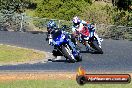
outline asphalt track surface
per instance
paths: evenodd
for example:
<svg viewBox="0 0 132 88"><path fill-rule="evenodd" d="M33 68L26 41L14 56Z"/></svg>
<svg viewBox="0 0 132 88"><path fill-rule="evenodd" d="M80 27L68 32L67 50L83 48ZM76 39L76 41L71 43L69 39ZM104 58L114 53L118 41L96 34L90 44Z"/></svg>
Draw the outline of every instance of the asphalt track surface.
<svg viewBox="0 0 132 88"><path fill-rule="evenodd" d="M85 52L81 53L83 58L82 62L72 63L68 63L66 62L64 57L63 57L59 60L53 61L55 62L48 61L44 63L27 64L13 65L8 65L0 66L0 71L39 71L69 71L73 72L78 70L77 69L80 65L88 71L99 72L109 72L113 71L120 72L132 72L132 41L122 40L114 40L108 39L110 40L104 40L102 43L102 48L104 52L104 54L95 54L87 53ZM46 34L36 34L28 33L12 32L8 32L0 31L0 43L2 44L6 44L18 46L22 47L31 48L43 51L52 52L53 47L48 45L48 42L45 41ZM82 45L82 50L86 50L85 49Z"/></svg>

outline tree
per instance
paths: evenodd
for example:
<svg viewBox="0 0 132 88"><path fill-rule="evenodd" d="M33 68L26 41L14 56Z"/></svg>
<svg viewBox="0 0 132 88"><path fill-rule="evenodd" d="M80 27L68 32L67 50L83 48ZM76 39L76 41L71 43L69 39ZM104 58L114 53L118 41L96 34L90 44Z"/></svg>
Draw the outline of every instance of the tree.
<svg viewBox="0 0 132 88"><path fill-rule="evenodd" d="M86 2L90 4L92 4L92 0L83 0Z"/></svg>
<svg viewBox="0 0 132 88"><path fill-rule="evenodd" d="M132 4L132 0L112 0L112 2L113 6L117 6L119 10L123 10L121 9L125 10L129 10L131 8L129 8Z"/></svg>
<svg viewBox="0 0 132 88"><path fill-rule="evenodd" d="M41 17L52 18L67 20L71 20L72 17L76 15L80 15L80 13L84 10L82 9L86 9L85 8L89 3L87 2L91 0L43 0L37 4L37 7L35 12L35 16Z"/></svg>
<svg viewBox="0 0 132 88"><path fill-rule="evenodd" d="M23 19L23 14L20 13L23 13L25 8L27 7L30 2L29 1L31 0L0 0L0 14L2 14L2 16L0 16L0 19L2 19L0 23L0 27L3 27L5 29L11 29L15 30L22 29L22 25L21 27L22 24L23 26L22 21L24 24Z"/></svg>
<svg viewBox="0 0 132 88"><path fill-rule="evenodd" d="M115 7L118 0L112 0L113 7L114 5Z"/></svg>
<svg viewBox="0 0 132 88"><path fill-rule="evenodd" d="M24 12L24 8L27 6L28 6L30 0L0 0L0 10L3 14L4 13L7 11L10 13L14 13L15 12L20 13Z"/></svg>

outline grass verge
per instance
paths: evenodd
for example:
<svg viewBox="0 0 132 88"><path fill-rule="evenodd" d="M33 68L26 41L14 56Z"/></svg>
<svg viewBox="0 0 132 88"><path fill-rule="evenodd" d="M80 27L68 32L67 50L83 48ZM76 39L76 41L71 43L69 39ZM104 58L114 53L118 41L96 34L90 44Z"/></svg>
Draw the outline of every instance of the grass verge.
<svg viewBox="0 0 132 88"><path fill-rule="evenodd" d="M15 80L17 81L4 82L0 83L0 88L131 88L132 84L131 83L129 84L86 84L82 86L78 85L75 80Z"/></svg>
<svg viewBox="0 0 132 88"><path fill-rule="evenodd" d="M44 59L45 57L45 56L44 52L42 52L30 49L21 48L5 45L0 45L0 63L8 63L12 62L10 63L15 62L23 62L37 60Z"/></svg>
<svg viewBox="0 0 132 88"><path fill-rule="evenodd" d="M54 73L50 72L38 73L39 72L32 73L28 72L30 73L25 73L19 72L21 73L16 72L18 73L0 73L0 88L131 88L132 84L132 83L128 84L86 84L82 86L78 85L75 79L76 79L76 73L64 72L52 72Z"/></svg>

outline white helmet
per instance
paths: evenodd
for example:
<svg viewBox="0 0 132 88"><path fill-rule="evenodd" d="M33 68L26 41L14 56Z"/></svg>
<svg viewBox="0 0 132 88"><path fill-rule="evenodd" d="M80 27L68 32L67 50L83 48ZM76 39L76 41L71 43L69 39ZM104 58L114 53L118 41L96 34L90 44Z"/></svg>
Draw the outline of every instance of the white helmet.
<svg viewBox="0 0 132 88"><path fill-rule="evenodd" d="M81 21L76 15L73 19L73 24L76 26L80 24Z"/></svg>

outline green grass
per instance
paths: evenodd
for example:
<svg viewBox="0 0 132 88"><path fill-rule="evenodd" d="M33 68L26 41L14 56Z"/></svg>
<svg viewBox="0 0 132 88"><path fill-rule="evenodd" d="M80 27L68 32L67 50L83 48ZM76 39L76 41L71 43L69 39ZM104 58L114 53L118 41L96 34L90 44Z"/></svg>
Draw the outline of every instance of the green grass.
<svg viewBox="0 0 132 88"><path fill-rule="evenodd" d="M130 84L86 84L82 86L78 85L75 80L15 80L17 81L12 81L0 82L0 88L131 88L132 86L131 82Z"/></svg>
<svg viewBox="0 0 132 88"><path fill-rule="evenodd" d="M29 49L20 48L4 45L0 45L0 63L15 62L21 62L33 60L38 59L44 59L45 55L44 53Z"/></svg>
<svg viewBox="0 0 132 88"><path fill-rule="evenodd" d="M34 15L35 10L26 9L26 11L25 12L27 16L29 16L33 17Z"/></svg>

